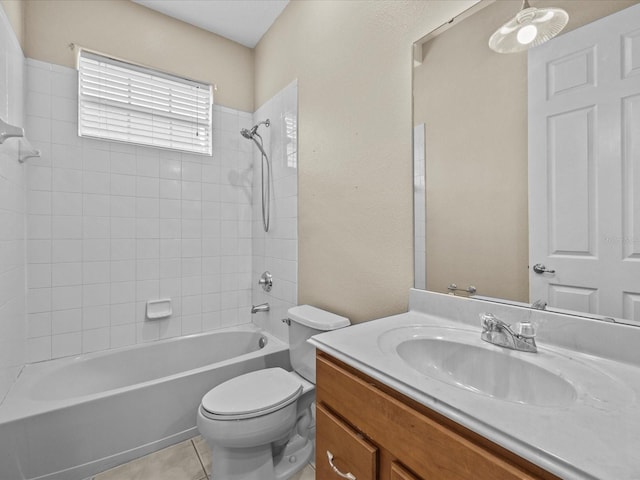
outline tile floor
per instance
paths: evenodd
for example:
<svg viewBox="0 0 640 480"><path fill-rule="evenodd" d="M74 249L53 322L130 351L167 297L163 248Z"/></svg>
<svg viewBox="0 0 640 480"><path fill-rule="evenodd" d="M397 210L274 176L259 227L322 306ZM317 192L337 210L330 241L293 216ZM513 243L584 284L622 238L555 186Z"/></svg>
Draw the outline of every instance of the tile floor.
<svg viewBox="0 0 640 480"><path fill-rule="evenodd" d="M210 473L211 460L210 451L206 443L202 437L198 436L119 466L94 476L92 480L207 480ZM309 465L290 480L315 480L315 470Z"/></svg>

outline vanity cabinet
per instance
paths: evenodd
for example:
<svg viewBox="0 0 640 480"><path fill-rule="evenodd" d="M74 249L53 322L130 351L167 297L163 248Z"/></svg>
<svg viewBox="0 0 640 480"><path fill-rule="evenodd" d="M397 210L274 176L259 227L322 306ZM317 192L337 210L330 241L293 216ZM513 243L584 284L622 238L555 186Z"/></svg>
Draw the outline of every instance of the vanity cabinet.
<svg viewBox="0 0 640 480"><path fill-rule="evenodd" d="M358 480L507 480L560 479L548 472L447 418L323 352L317 351L317 425L316 464L318 480L331 480L341 478L328 462L327 451L331 452L333 466L344 474L350 473Z"/></svg>

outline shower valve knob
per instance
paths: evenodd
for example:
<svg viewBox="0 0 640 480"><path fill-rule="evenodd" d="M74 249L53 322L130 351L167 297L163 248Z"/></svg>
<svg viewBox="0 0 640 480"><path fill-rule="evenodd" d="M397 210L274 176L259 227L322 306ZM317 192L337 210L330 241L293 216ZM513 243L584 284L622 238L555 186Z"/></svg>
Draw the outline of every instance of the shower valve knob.
<svg viewBox="0 0 640 480"><path fill-rule="evenodd" d="M265 271L261 276L258 282L259 285L261 285L264 291L269 292L271 291L273 284L273 276L267 271Z"/></svg>

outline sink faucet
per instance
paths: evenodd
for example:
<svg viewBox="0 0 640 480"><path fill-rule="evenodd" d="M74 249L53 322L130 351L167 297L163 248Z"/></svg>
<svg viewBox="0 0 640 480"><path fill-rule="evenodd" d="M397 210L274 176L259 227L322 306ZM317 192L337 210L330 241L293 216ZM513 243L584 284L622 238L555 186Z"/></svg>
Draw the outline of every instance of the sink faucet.
<svg viewBox="0 0 640 480"><path fill-rule="evenodd" d="M515 350L535 353L538 350L535 342L535 330L533 326L530 322L523 322L518 324L518 333L514 332L510 325L499 319L490 313L484 313L480 315L482 328L481 339L490 343L500 346Z"/></svg>
<svg viewBox="0 0 640 480"><path fill-rule="evenodd" d="M268 303L265 303L261 304L252 306L251 313L254 314L260 312L267 312L271 309Z"/></svg>

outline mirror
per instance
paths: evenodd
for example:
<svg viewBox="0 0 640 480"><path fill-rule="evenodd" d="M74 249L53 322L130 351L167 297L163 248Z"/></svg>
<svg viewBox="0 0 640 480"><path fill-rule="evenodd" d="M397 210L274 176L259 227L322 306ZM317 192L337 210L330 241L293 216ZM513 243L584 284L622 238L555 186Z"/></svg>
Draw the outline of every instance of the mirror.
<svg viewBox="0 0 640 480"><path fill-rule="evenodd" d="M529 155L528 68L528 53L498 54L490 50L487 44L490 35L522 8L519 0L496 1L484 0L414 44L413 92L415 235L415 287L449 294L452 283L459 289L453 293L465 295L473 294L490 300L530 304L538 298L530 298L530 286L536 281L529 269L530 217ZM635 0L532 0L532 7L552 6L567 10L570 22L560 36L537 48L553 49L553 44L569 32L639 3ZM562 304L559 298L576 292L548 287L551 295L548 308L572 306L571 310L601 317L614 317L640 323L640 295L629 296L629 316L607 311L605 304L593 306L587 294L584 305L579 301ZM541 273L540 277L553 280L554 273Z"/></svg>

